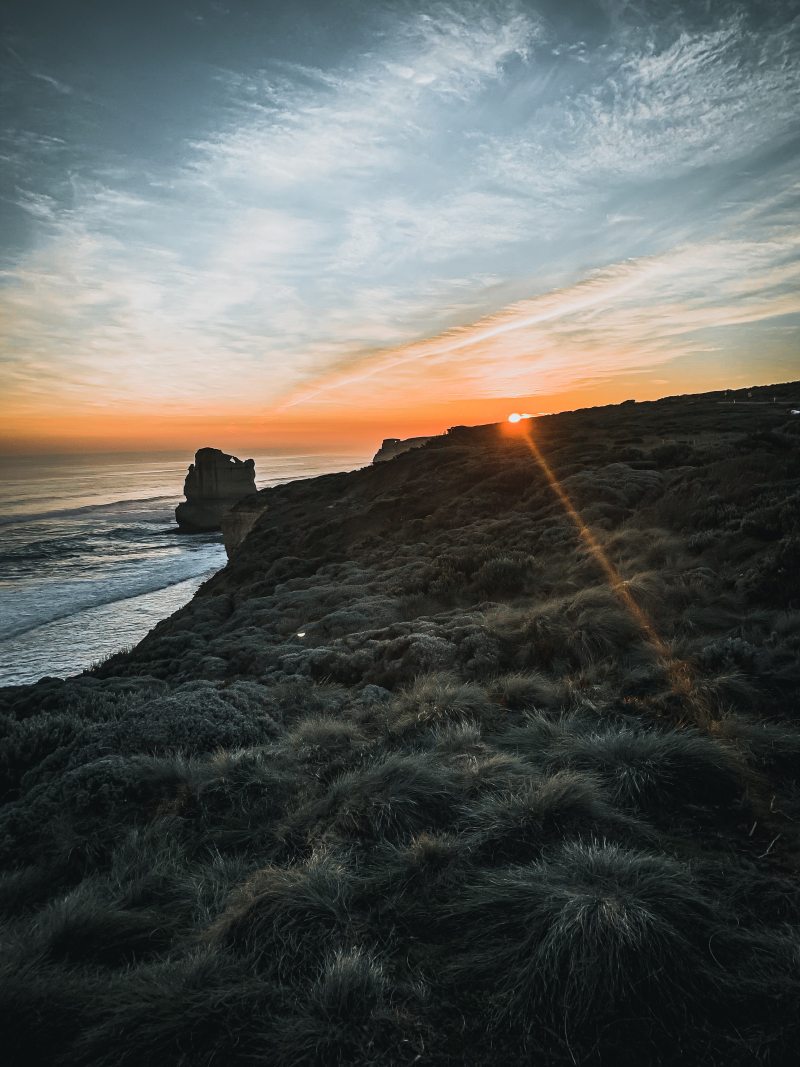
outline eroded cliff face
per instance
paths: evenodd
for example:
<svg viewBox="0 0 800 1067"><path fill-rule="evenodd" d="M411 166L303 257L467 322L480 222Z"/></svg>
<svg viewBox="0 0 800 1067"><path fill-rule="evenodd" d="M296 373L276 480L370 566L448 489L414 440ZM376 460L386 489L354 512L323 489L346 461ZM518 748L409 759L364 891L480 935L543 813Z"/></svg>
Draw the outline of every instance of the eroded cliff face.
<svg viewBox="0 0 800 1067"><path fill-rule="evenodd" d="M256 492L254 460L250 459L243 461L216 448L206 447L196 451L194 463L190 465L184 485L186 500L176 507L176 519L181 530L187 532L207 532L221 529L222 516L241 499Z"/></svg>
<svg viewBox="0 0 800 1067"><path fill-rule="evenodd" d="M228 559L232 558L233 554L239 547L267 506L261 494L255 493L241 500L223 515L221 525L223 536L223 540Z"/></svg>

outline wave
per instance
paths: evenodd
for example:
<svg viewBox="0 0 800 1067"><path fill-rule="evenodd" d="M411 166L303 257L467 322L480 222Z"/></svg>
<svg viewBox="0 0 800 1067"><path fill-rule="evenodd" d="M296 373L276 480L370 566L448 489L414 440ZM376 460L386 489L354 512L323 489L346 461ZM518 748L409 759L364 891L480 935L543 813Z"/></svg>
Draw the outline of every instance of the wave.
<svg viewBox="0 0 800 1067"><path fill-rule="evenodd" d="M160 502L163 508L175 507L181 496L162 496L126 499L86 505L77 507L56 509L33 513L19 514L0 517L0 527L33 523L46 519L59 518L72 518L113 508L119 509L127 505L155 504Z"/></svg>
<svg viewBox="0 0 800 1067"><path fill-rule="evenodd" d="M12 581L44 581L62 576L68 571L71 575L82 574L88 577L103 577L103 568L127 563L151 565L168 557L173 560L179 555L193 556L221 543L220 535L208 534L192 538L181 544L169 528L153 530L153 522L139 523L126 526L119 526L93 534L81 533L29 540L6 533L5 542L0 549L0 590ZM24 596L24 585L18 590Z"/></svg>
<svg viewBox="0 0 800 1067"><path fill-rule="evenodd" d="M224 565L225 556L222 544L207 545L207 551L192 553L181 559L171 558L165 561L122 568L107 567L105 574L95 579L77 579L73 581L45 581L24 591L16 590L7 599L9 603L2 603L6 598L0 598L0 607L3 621L0 625L0 641L18 637L51 622L66 619L89 608L116 603L173 586L190 579L213 573Z"/></svg>

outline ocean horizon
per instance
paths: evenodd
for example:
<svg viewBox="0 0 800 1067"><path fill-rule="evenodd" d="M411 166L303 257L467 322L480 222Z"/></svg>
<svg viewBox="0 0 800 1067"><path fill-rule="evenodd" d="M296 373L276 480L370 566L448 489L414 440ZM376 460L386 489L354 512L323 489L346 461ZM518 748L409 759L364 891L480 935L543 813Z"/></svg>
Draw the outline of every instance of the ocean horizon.
<svg viewBox="0 0 800 1067"><path fill-rule="evenodd" d="M159 622L188 602L202 583L227 563L221 534L180 534L173 513L183 496L183 482L193 455L182 451L138 452L2 456L0 463L0 685L26 684L47 676L66 677L83 672L114 653L134 646ZM259 489L306 477L352 469L370 463L371 454L273 451L253 452Z"/></svg>

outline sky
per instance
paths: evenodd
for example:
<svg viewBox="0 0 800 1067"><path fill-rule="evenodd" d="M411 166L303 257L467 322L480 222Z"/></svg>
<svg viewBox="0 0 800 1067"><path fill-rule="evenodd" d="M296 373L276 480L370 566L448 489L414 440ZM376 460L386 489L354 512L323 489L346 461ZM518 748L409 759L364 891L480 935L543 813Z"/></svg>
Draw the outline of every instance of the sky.
<svg viewBox="0 0 800 1067"><path fill-rule="evenodd" d="M3 111L0 117L0 449L9 452L256 446L337 448L504 418L510 410L539 411L800 379L800 1L520 0L383 3L366 0L164 0L126 5L96 0L10 0L0 18Z"/></svg>

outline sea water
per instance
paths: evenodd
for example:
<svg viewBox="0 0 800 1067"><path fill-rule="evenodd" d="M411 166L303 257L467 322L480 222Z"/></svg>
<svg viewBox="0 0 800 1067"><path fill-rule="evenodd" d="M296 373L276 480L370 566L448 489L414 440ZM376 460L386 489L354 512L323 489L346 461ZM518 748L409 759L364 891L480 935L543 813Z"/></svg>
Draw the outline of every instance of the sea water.
<svg viewBox="0 0 800 1067"><path fill-rule="evenodd" d="M120 650L132 647L158 622L185 604L203 582L227 562L220 534L179 534L174 516L191 456L183 453L109 455L5 457L0 464L0 685L28 683L44 676L64 677L79 673ZM355 469L370 461L365 455L272 454L254 455L258 488L325 473Z"/></svg>

